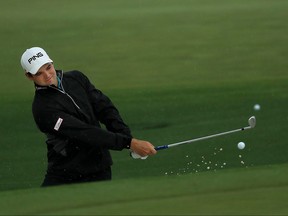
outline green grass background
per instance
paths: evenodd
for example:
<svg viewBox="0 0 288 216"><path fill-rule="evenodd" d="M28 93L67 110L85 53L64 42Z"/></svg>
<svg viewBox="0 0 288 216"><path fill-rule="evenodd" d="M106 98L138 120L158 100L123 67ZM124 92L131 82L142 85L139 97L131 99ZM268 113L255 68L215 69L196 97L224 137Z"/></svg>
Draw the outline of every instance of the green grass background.
<svg viewBox="0 0 288 216"><path fill-rule="evenodd" d="M0 158L0 214L164 214L288 214L287 201L287 136L287 104L287 69L288 1L282 0L131 0L84 0L80 2L74 0L28 1L10 0L0 2L1 47L0 52L1 79L0 92L1 145ZM257 119L256 129L162 151L146 160L131 160L127 151L113 152L113 182L64 186L46 189L39 189L46 167L46 153L45 138L37 129L32 118L31 107L34 91L32 83L26 79L20 65L20 58L25 49L34 46L41 46L47 51L58 69L69 70L77 69L83 71L91 81L114 101L135 137L151 141L156 146L194 138L246 126L249 117L255 115ZM246 142L246 148L240 152L236 146L239 141ZM261 111L254 111L253 107L258 102L261 106Z"/></svg>

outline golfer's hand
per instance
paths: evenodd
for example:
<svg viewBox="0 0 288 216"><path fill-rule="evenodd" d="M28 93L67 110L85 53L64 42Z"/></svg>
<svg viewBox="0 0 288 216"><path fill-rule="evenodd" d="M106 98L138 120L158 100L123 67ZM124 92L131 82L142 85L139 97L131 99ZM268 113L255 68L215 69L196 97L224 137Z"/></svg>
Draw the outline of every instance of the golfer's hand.
<svg viewBox="0 0 288 216"><path fill-rule="evenodd" d="M140 140L133 138L131 141L130 147L131 151L141 156L142 157L148 156L149 155L153 155L157 153L157 152L154 147L150 142L146 141Z"/></svg>

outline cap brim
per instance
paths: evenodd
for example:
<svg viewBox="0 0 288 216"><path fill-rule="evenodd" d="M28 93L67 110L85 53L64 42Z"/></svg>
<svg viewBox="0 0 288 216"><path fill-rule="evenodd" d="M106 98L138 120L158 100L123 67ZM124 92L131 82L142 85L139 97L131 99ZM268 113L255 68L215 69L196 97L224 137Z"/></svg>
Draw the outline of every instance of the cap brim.
<svg viewBox="0 0 288 216"><path fill-rule="evenodd" d="M37 73L42 66L48 63L52 63L54 62L50 59L47 59L47 60L36 65L29 71L28 72L34 75Z"/></svg>

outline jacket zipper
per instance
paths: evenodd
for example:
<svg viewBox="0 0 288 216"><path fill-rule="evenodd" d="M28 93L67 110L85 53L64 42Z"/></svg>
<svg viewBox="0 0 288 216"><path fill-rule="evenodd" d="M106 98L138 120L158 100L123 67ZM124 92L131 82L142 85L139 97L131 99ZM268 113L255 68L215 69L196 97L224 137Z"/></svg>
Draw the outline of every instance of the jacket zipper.
<svg viewBox="0 0 288 216"><path fill-rule="evenodd" d="M62 71L61 75L61 79L60 88L61 86L63 90L60 89L53 86L49 86L49 87L54 89L68 96L76 107L80 110L80 108L74 100L65 90L63 84L62 86L63 71Z"/></svg>

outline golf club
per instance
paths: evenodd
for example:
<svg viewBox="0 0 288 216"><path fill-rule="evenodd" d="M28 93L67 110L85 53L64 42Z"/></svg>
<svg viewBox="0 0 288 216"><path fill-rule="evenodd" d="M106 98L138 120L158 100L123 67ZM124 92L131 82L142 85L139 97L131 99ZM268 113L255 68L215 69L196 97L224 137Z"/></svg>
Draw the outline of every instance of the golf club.
<svg viewBox="0 0 288 216"><path fill-rule="evenodd" d="M194 142L199 141L216 137L229 134L254 128L256 125L256 118L257 117L253 116L249 118L248 121L249 126L229 131L216 134L202 137L185 141L175 143L166 145L159 146L155 147L155 150L161 150L177 146L185 144L188 144ZM138 158L145 159L149 156L142 157L139 155L133 152L131 152L131 156L135 159L140 159Z"/></svg>

